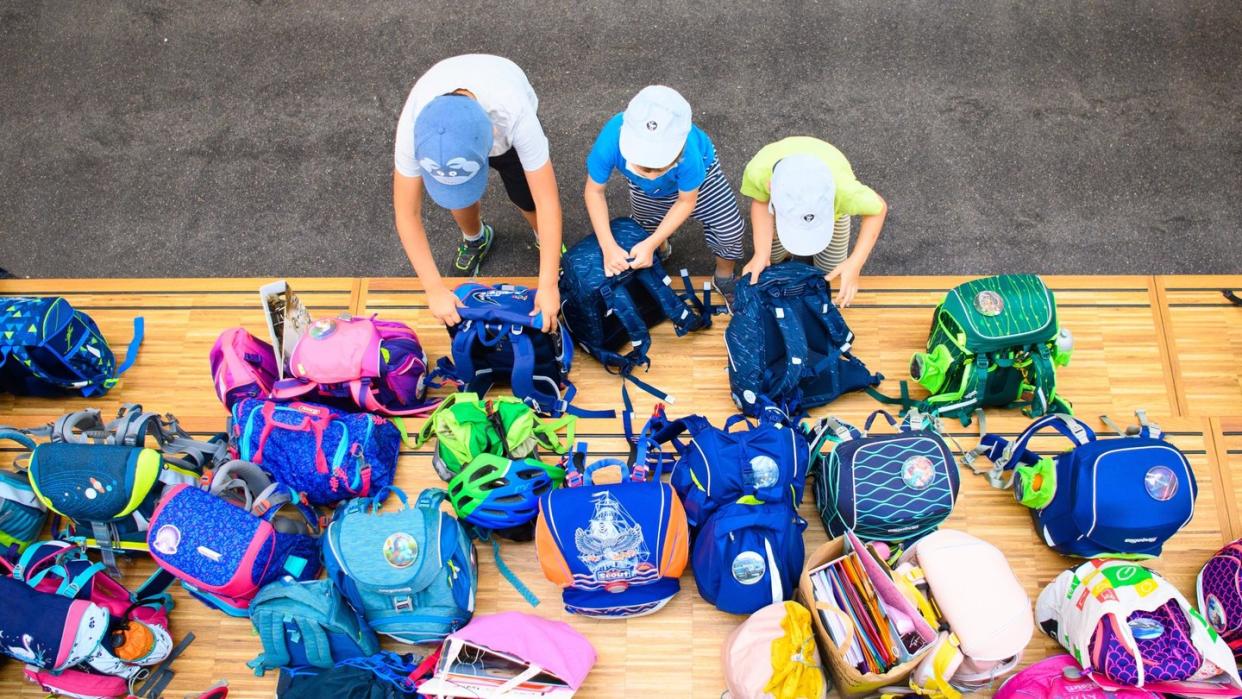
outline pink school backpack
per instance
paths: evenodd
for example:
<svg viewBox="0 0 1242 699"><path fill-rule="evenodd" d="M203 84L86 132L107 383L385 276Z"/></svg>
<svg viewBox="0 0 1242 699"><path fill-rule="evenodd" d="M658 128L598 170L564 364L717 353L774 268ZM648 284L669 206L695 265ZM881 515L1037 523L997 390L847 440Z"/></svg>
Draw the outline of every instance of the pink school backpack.
<svg viewBox="0 0 1242 699"><path fill-rule="evenodd" d="M1242 538L1227 545L1210 558L1199 573L1196 583L1198 610L1227 644L1237 658L1242 658Z"/></svg>
<svg viewBox="0 0 1242 699"><path fill-rule="evenodd" d="M210 353L210 363L214 387L221 402L229 409L236 403L245 398L266 398L271 392L278 378L278 361L270 344L257 338L240 326L226 330L219 335Z"/></svg>
<svg viewBox="0 0 1242 699"><path fill-rule="evenodd" d="M1125 688L1107 691L1085 676L1078 664L1071 656L1063 654L1048 658L1032 665L1013 676L1000 687L995 695L995 699L1160 699L1162 695L1140 688Z"/></svg>
<svg viewBox="0 0 1242 699"><path fill-rule="evenodd" d="M343 316L316 320L293 348L288 366L290 378L277 382L270 397L278 401L307 400L344 406L349 405L359 410L387 416L417 416L429 413L436 403L426 400L427 359L418 337L411 328L403 323L374 318Z"/></svg>

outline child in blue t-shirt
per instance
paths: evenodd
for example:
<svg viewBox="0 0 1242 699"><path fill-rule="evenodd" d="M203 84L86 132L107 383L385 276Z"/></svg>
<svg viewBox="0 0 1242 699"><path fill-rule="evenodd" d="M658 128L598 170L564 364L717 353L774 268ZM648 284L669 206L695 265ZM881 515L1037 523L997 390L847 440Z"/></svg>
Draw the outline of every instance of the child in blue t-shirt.
<svg viewBox="0 0 1242 699"><path fill-rule="evenodd" d="M742 258L744 224L735 195L720 167L714 146L708 135L692 123L690 105L679 93L668 87L657 85L644 88L632 99L624 112L611 118L602 129L586 159L588 175L583 196L591 223L603 250L605 273L610 277L631 268L649 267L656 252L664 259L672 252L668 240L689 217L703 224L706 243L716 256L715 287L728 301L732 299L735 263ZM621 249L611 236L605 186L615 169L623 173L628 183L633 218L652 235L629 251Z"/></svg>

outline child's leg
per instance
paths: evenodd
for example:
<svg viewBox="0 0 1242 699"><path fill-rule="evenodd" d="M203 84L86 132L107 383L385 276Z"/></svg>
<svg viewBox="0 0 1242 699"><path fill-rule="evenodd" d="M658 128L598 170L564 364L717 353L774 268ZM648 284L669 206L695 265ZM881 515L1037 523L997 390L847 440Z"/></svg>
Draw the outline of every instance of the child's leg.
<svg viewBox="0 0 1242 699"><path fill-rule="evenodd" d="M740 212L735 194L723 174L717 160L709 166L706 178L700 187L697 201L691 217L703 224L705 238L708 246L716 256L716 278L729 279L733 277L736 262L742 259L745 224Z"/></svg>
<svg viewBox="0 0 1242 699"><path fill-rule="evenodd" d="M529 187L525 172L515 149L511 149L500 155L489 157L489 166L498 172L508 197L513 204L518 208L533 230L537 232L537 228L535 212L535 203Z"/></svg>
<svg viewBox="0 0 1242 699"><path fill-rule="evenodd" d="M828 274L846 260L848 254L851 231L851 220L849 216L842 215L835 220L833 236L828 246L814 256L814 266Z"/></svg>
<svg viewBox="0 0 1242 699"><path fill-rule="evenodd" d="M784 261L790 257L790 253L781 245L779 237L774 235L772 242L770 258L770 264L777 264Z"/></svg>

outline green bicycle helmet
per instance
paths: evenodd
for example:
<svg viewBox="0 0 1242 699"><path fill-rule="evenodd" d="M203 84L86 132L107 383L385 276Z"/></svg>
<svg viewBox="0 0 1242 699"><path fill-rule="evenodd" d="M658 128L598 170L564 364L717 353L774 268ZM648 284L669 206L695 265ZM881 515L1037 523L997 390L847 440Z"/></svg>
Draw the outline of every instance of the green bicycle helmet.
<svg viewBox="0 0 1242 699"><path fill-rule="evenodd" d="M523 526L533 521L537 514L539 497L564 480L563 468L528 459L511 460L491 454L484 453L477 456L449 481L448 488L449 498L460 518L483 529L501 531Z"/></svg>

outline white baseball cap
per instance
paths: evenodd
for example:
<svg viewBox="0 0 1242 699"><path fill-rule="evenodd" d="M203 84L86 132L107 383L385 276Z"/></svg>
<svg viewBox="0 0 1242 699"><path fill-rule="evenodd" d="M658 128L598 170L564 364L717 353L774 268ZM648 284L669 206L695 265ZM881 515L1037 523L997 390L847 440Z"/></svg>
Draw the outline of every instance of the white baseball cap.
<svg viewBox="0 0 1242 699"><path fill-rule="evenodd" d="M683 149L692 127L692 114L690 104L674 89L661 85L652 85L641 90L629 103L624 113L620 133L619 148L623 157L632 164L649 168L661 168L674 162Z"/></svg>
<svg viewBox="0 0 1242 699"><path fill-rule="evenodd" d="M835 221L835 181L829 166L819 158L810 154L797 154L783 158L775 165L771 179L769 209L775 215L777 236L782 246L790 253L797 256L812 256L824 250L832 240Z"/></svg>

